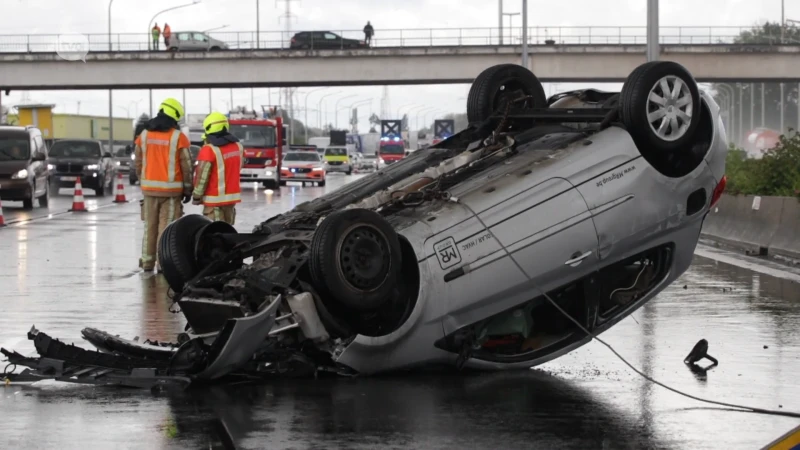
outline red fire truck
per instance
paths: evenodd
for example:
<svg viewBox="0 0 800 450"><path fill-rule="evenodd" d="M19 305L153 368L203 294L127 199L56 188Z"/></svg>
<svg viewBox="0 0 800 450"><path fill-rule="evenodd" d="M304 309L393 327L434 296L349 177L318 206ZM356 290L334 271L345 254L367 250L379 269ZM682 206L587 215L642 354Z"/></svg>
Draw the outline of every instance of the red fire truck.
<svg viewBox="0 0 800 450"><path fill-rule="evenodd" d="M381 136L378 149L378 155L385 164L390 164L403 159L406 155L405 141L404 143L401 132L401 126L402 122L399 120L381 120Z"/></svg>
<svg viewBox="0 0 800 450"><path fill-rule="evenodd" d="M270 189L279 189L280 183L280 162L282 158L282 150L285 140L284 132L285 128L281 117L266 118L260 117L254 111L250 112L235 111L229 114L230 132L238 137L245 150L245 159L244 166L240 173L241 182L261 182L264 187Z"/></svg>

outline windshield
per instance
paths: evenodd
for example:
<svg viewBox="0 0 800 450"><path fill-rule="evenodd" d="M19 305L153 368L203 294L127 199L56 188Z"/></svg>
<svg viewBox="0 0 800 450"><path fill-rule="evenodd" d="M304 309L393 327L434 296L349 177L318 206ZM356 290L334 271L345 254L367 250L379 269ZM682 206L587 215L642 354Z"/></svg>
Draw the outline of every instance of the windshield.
<svg viewBox="0 0 800 450"><path fill-rule="evenodd" d="M364 159L377 159L377 155L373 155L372 154L368 155L363 155Z"/></svg>
<svg viewBox="0 0 800 450"><path fill-rule="evenodd" d="M127 149L128 148L122 147L124 148L119 148L115 150L114 155L116 157L124 157L128 156Z"/></svg>
<svg viewBox="0 0 800 450"><path fill-rule="evenodd" d="M94 142L70 141L56 141L50 149L50 157L94 157L99 158L101 155L101 150L100 145Z"/></svg>
<svg viewBox="0 0 800 450"><path fill-rule="evenodd" d="M275 127L267 125L253 125L231 124L230 132L238 138L244 147L270 148L274 148L276 145Z"/></svg>
<svg viewBox="0 0 800 450"><path fill-rule="evenodd" d="M29 150L29 142L27 138L26 139L8 138L0 137L0 161L26 160L30 157Z"/></svg>
<svg viewBox="0 0 800 450"><path fill-rule="evenodd" d="M385 154L404 154L405 152L405 148L401 145L385 145L380 147L380 153Z"/></svg>
<svg viewBox="0 0 800 450"><path fill-rule="evenodd" d="M340 148L336 147L338 148L327 148L325 151L325 155L328 156L347 156L347 149L345 148Z"/></svg>
<svg viewBox="0 0 800 450"><path fill-rule="evenodd" d="M316 152L312 153L302 153L296 152L298 153L287 153L282 160L287 161L294 161L315 162L319 162L319 157Z"/></svg>

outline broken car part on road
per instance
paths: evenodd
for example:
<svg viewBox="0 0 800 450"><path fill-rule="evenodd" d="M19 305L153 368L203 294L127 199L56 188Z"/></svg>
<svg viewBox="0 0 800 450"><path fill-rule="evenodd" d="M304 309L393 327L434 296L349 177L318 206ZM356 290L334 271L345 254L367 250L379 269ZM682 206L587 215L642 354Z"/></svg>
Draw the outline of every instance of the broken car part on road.
<svg viewBox="0 0 800 450"><path fill-rule="evenodd" d="M159 264L175 294L173 299L189 323L172 343L135 342L89 328L82 334L99 352L66 345L33 329L30 334L41 357L31 358L3 349L10 362L30 368L27 375L68 381L150 387L168 383L207 382L228 378L258 379L276 375L306 376L326 371L344 375L367 374L435 365L493 370L528 368L558 357L590 341L583 328L597 336L631 314L680 276L691 263L705 215L722 193L727 142L716 102L699 89L687 70L674 62L646 62L631 73L619 94L582 89L546 98L541 83L528 69L509 64L490 67L475 80L468 96L469 128L439 143L328 194L260 223L250 234L239 234L232 226L196 215L184 216L167 227L159 243Z"/></svg>

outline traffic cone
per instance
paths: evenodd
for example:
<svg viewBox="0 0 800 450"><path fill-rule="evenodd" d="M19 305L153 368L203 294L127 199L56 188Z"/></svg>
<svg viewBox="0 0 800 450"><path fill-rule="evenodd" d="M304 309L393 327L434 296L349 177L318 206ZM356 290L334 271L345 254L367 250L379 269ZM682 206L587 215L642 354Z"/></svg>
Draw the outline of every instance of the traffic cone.
<svg viewBox="0 0 800 450"><path fill-rule="evenodd" d="M2 208L2 201L0 198L0 228L3 227L7 226L6 225L4 221L3 213Z"/></svg>
<svg viewBox="0 0 800 450"><path fill-rule="evenodd" d="M88 212L85 205L82 190L82 186L80 178L77 178L74 189L74 195L73 204L71 209L68 210L71 212Z"/></svg>
<svg viewBox="0 0 800 450"><path fill-rule="evenodd" d="M123 178L121 173L118 173L118 181L114 203L126 203L128 202L125 195L124 190Z"/></svg>

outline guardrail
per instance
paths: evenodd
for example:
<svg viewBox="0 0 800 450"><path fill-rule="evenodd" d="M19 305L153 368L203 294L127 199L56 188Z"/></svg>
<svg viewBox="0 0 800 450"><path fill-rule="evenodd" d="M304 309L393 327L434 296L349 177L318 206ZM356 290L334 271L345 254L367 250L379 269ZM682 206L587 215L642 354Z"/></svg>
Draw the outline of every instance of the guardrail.
<svg viewBox="0 0 800 450"><path fill-rule="evenodd" d="M480 46L521 45L522 27L502 29L502 39L498 28L444 28L385 30L378 29L371 42L370 47ZM646 27L552 27L539 26L528 28L528 45L565 44L646 44ZM660 27L660 44L727 44L740 43L741 33L752 30L753 26L731 26L727 27ZM219 41L220 48L239 49L290 49L291 38L299 31L241 31L201 33ZM147 51L152 41L148 33L119 33L115 34L84 34L86 50L92 52L123 51ZM58 47L59 34L33 34L29 35L0 35L0 52L26 53L31 52L55 52ZM327 32L346 39L365 40L361 30L332 30ZM748 37L747 43L758 44L781 44L780 35ZM323 39L319 42L331 42L332 46L314 44L314 48L346 48L347 44L340 40L327 41ZM800 45L800 40L786 40L782 44L789 45ZM179 38L180 31L173 31L172 40ZM165 50L163 38L159 42L159 50Z"/></svg>

